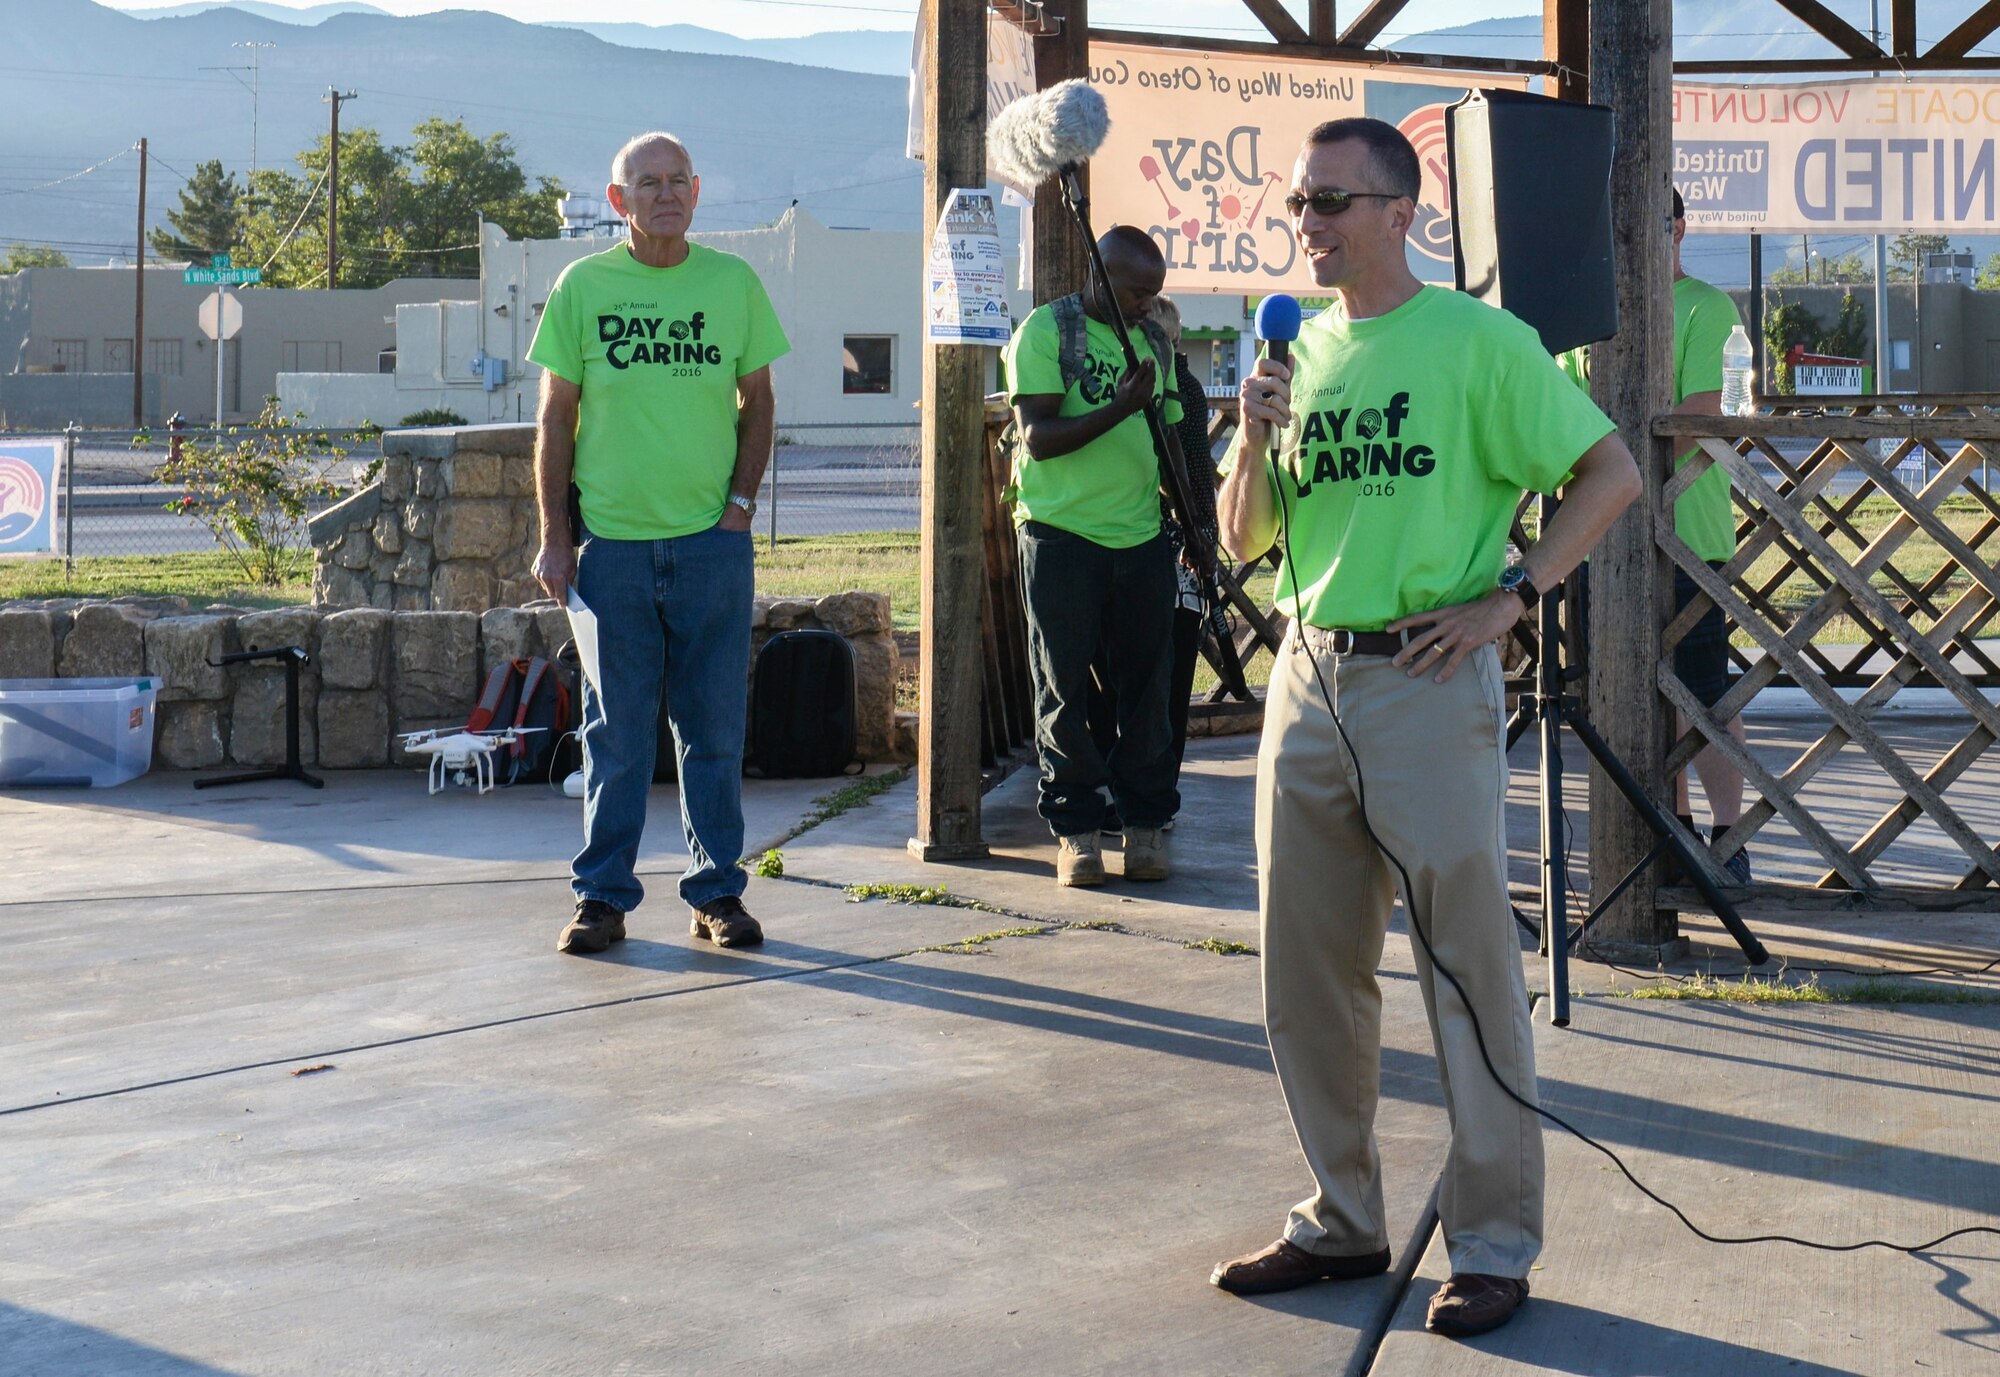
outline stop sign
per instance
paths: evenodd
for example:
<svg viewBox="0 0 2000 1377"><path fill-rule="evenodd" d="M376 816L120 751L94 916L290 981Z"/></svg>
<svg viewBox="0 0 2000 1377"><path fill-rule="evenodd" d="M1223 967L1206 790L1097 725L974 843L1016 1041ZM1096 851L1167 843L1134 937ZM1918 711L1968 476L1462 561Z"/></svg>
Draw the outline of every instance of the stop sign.
<svg viewBox="0 0 2000 1377"><path fill-rule="evenodd" d="M235 296L227 293L216 293L204 298L198 312L198 322L203 333L210 339L233 339L241 330L243 319L241 304Z"/></svg>

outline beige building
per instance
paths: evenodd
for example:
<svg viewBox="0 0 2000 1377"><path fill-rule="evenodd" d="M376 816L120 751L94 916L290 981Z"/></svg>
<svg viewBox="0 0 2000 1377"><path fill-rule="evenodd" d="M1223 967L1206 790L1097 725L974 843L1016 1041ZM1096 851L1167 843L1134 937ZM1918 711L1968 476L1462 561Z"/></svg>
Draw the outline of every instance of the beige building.
<svg viewBox="0 0 2000 1377"><path fill-rule="evenodd" d="M130 425L136 272L129 268L34 268L0 276L0 426L13 429ZM243 311L243 330L227 345L223 393L223 419L236 422L255 415L282 373L376 374L395 341L394 317L399 306L473 293L477 283L446 279L401 279L374 289L245 288L234 293ZM217 346L198 329L197 313L214 288L183 284L181 264L145 269L145 340L141 362L146 378L147 424L158 424L177 412L198 425L215 421ZM393 423L404 413L369 418Z"/></svg>
<svg viewBox="0 0 2000 1377"><path fill-rule="evenodd" d="M916 424L921 385L923 237L916 233L840 229L794 207L772 225L747 231L694 233L695 242L742 257L759 273L791 344L791 351L772 366L780 429L807 443L894 441ZM621 241L613 237L515 241L489 225L484 230L479 300L405 305L396 310L395 372L374 378L288 372L277 380L284 402L326 425L400 416L431 408L453 411L474 424L532 419L542 372L524 359L556 276L571 262ZM1182 298L1190 358L1202 380L1233 385L1242 297ZM1033 305L1029 293L1016 290L1009 301L1017 324Z"/></svg>
<svg viewBox="0 0 2000 1377"><path fill-rule="evenodd" d="M753 230L693 234L696 242L744 258L763 280L792 347L773 367L780 427L903 427L914 423L921 382L919 331L921 235L830 228L795 207L773 225ZM478 300L403 305L396 310L394 372L375 377L288 370L277 382L283 400L324 424L341 424L434 408L452 411L474 423L533 419L541 371L525 359L554 280L569 263L622 241L608 237L515 241L490 224L483 233ZM870 438L861 428L851 438Z"/></svg>

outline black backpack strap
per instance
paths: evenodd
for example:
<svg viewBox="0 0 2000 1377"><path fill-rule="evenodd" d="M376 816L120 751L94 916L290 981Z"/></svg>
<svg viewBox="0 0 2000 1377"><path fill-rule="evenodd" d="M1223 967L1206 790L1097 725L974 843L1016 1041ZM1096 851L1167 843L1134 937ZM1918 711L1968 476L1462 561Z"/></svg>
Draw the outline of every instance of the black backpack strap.
<svg viewBox="0 0 2000 1377"><path fill-rule="evenodd" d="M1059 345L1058 360L1065 391L1075 388L1088 371L1087 322L1081 293L1073 293L1049 303L1058 331Z"/></svg>

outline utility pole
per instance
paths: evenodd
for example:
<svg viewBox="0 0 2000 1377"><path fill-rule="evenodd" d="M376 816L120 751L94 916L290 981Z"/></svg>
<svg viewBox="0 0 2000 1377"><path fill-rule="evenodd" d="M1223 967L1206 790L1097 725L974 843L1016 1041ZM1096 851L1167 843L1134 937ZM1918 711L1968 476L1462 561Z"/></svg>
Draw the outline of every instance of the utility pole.
<svg viewBox="0 0 2000 1377"><path fill-rule="evenodd" d="M143 369L145 333L144 304L146 244L146 203L148 160L148 140L142 137L138 144L139 168L135 272L135 321L131 357L133 373L133 424L135 429L144 425L143 406Z"/></svg>
<svg viewBox="0 0 2000 1377"><path fill-rule="evenodd" d="M338 256L339 129L340 108L343 103L357 98L356 93L351 91L343 93L329 86L324 102L330 105L330 121L329 164L327 180L328 209L327 226L327 285L329 289L337 288Z"/></svg>

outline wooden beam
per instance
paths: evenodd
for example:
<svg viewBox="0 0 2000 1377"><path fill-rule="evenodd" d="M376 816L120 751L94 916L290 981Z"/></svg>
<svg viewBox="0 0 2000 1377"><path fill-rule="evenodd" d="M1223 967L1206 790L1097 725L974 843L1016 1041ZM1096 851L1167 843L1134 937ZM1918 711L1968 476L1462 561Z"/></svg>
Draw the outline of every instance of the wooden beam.
<svg viewBox="0 0 2000 1377"><path fill-rule="evenodd" d="M1305 42L1284 43L1204 37L1136 30L1092 29L1088 39L1094 43L1115 43L1201 52L1222 52L1301 61L1335 61L1382 67L1504 73L1528 76L1545 75L1552 69L1547 61L1418 53Z"/></svg>
<svg viewBox="0 0 2000 1377"><path fill-rule="evenodd" d="M1817 0L1776 0L1779 5L1806 24L1810 29L1852 57L1879 57L1884 55L1878 46Z"/></svg>
<svg viewBox="0 0 2000 1377"><path fill-rule="evenodd" d="M1890 51L1897 57L1906 59L1917 55L1916 0L1892 0L1891 33Z"/></svg>
<svg viewBox="0 0 2000 1377"><path fill-rule="evenodd" d="M1671 611L1671 582L1664 553L1654 539L1655 515L1664 510L1662 485L1673 463L1669 443L1652 433L1652 418L1669 410L1673 367L1672 246L1667 189L1671 164L1671 0L1591 5L1589 98L1614 110L1619 145L1610 178L1620 328L1617 336L1593 347L1591 395L1615 423L1642 470L1643 493L1594 551L1588 656L1589 700L1597 727L1649 797L1670 800L1663 763L1672 741L1672 718L1655 678L1661 631ZM1590 778L1590 877L1593 896L1605 895L1654 848L1650 828L1601 771L1593 768ZM1676 913L1654 907L1654 883L1643 880L1618 896L1598 922L1607 941L1656 948L1678 941Z"/></svg>
<svg viewBox="0 0 2000 1377"><path fill-rule="evenodd" d="M1047 185L1036 196L1032 216L1032 236L1029 248L1034 302L1038 306L1083 289L1087 275L1087 256L1082 237L1054 185ZM1088 0L1046 0L1044 10L1058 24L1058 32L1035 40L1036 88L1047 89L1064 80L1088 76ZM1082 185L1088 195L1090 173L1087 163L1080 170Z"/></svg>
<svg viewBox="0 0 2000 1377"><path fill-rule="evenodd" d="M1281 42L1294 43L1306 43L1310 41L1307 34L1278 0L1243 0L1244 4L1274 38Z"/></svg>
<svg viewBox="0 0 2000 1377"><path fill-rule="evenodd" d="M1829 58L1800 60L1698 61L1676 62L1673 70L1677 76L1806 75L1829 73L1853 75L1876 74L1888 71L1917 75L1930 72L1947 73L2000 70L2000 57L1939 58L1927 53L1920 57L1899 62L1885 55L1874 59Z"/></svg>
<svg viewBox="0 0 2000 1377"><path fill-rule="evenodd" d="M1309 39L1316 44L1332 44L1335 38L1336 28L1335 0L1309 0Z"/></svg>
<svg viewBox="0 0 2000 1377"><path fill-rule="evenodd" d="M1339 40L1342 46L1368 46L1407 5L1408 0L1372 0L1365 10L1350 24Z"/></svg>
<svg viewBox="0 0 2000 1377"><path fill-rule="evenodd" d="M1994 34L1996 28L2000 28L2000 0L1988 0L1922 56L1928 61L1963 58L1969 53L1970 49Z"/></svg>
<svg viewBox="0 0 2000 1377"><path fill-rule="evenodd" d="M1563 100L1583 101L1588 99L1589 46L1589 0L1543 0L1543 57L1554 69L1550 93Z"/></svg>
<svg viewBox="0 0 2000 1377"><path fill-rule="evenodd" d="M980 828L980 738L983 664L982 619L985 347L967 344L932 345L919 341L922 354L921 641L917 829L908 849L926 862L986 856ZM985 0L932 0L929 11L924 99L926 240L955 189L985 186L986 56Z"/></svg>

